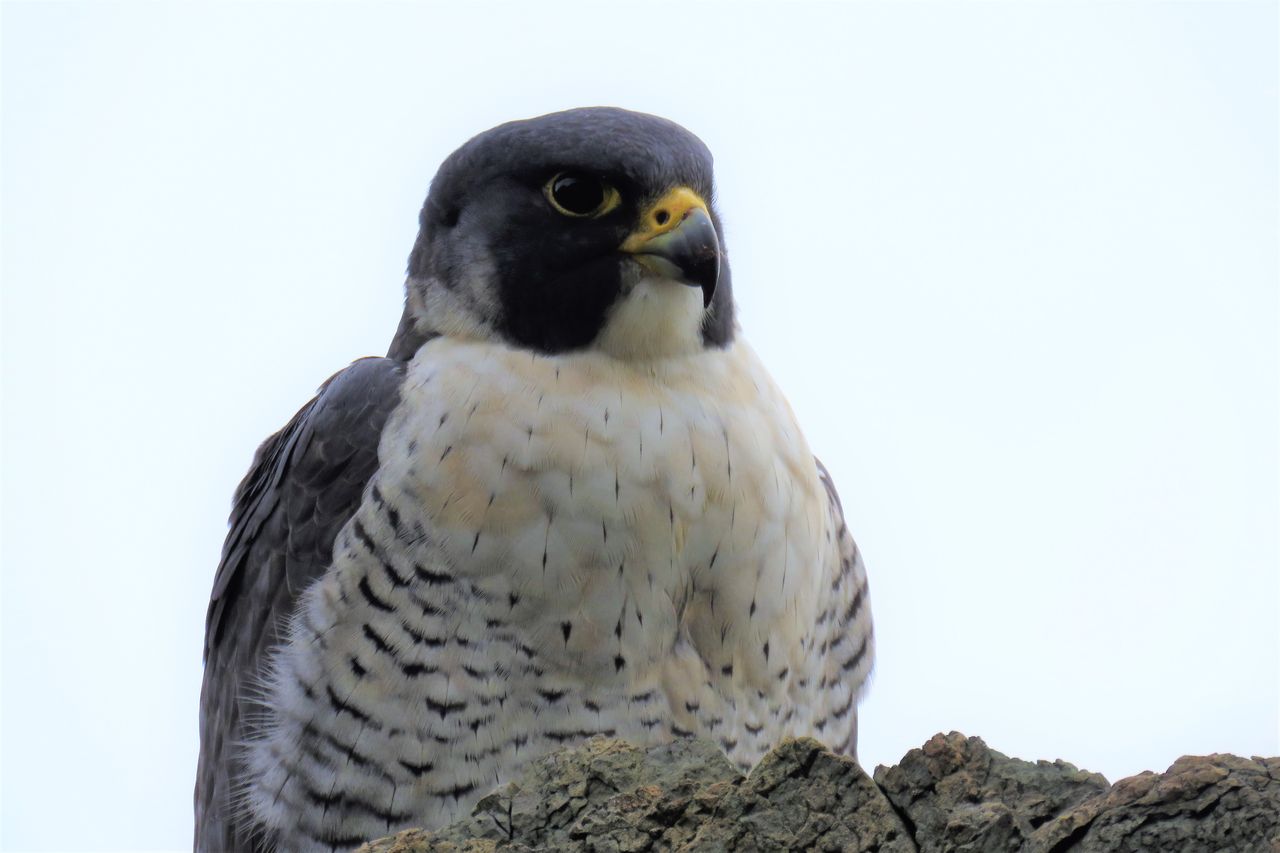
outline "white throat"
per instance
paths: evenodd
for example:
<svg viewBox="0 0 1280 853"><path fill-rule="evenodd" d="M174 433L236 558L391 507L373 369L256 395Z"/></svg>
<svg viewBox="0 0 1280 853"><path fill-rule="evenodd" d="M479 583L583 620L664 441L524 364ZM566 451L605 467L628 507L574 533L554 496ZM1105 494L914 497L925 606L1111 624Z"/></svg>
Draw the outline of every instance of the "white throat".
<svg viewBox="0 0 1280 853"><path fill-rule="evenodd" d="M704 312L702 289L670 280L646 277L641 279L612 309L593 347L622 360L665 358L696 353L704 348L701 331Z"/></svg>

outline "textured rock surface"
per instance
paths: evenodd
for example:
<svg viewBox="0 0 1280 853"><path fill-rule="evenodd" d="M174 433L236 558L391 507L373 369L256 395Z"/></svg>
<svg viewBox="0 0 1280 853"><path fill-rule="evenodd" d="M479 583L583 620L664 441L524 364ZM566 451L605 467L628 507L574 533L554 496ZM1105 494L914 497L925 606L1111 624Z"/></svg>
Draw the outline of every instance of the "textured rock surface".
<svg viewBox="0 0 1280 853"><path fill-rule="evenodd" d="M1180 757L1164 774L1145 773L1118 781L1105 795L1086 802L1039 830L1027 850L1042 853L1065 851L1178 851L1184 853L1215 851L1262 851L1280 853L1280 758L1244 759L1231 754Z"/></svg>
<svg viewBox="0 0 1280 853"><path fill-rule="evenodd" d="M364 846L361 853L519 853L523 851L752 851L780 850L1074 853L1102 851L1280 851L1280 759L1246 759L1228 755L1180 758L1165 774L1146 773L1109 785L1104 778L1060 761L1027 762L1001 755L976 738L938 734L891 768L879 767L873 781L853 762L808 739L785 741L743 778L711 743L686 740L644 751L618 741L595 739L537 762L520 778L483 799L470 818L433 833L411 830Z"/></svg>
<svg viewBox="0 0 1280 853"><path fill-rule="evenodd" d="M911 750L895 768L878 767L874 779L903 818L923 853L951 850L1021 850L1039 827L1081 803L1106 792L1110 786L1102 775L1084 772L1062 761L1033 763L1009 758L989 748L978 738L967 738L954 732L949 735L936 735L919 749Z"/></svg>

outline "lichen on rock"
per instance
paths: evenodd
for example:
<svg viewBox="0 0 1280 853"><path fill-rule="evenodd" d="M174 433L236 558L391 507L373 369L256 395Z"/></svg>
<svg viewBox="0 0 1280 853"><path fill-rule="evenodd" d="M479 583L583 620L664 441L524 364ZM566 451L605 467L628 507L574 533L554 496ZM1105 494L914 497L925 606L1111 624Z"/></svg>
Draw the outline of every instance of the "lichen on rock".
<svg viewBox="0 0 1280 853"><path fill-rule="evenodd" d="M1280 851L1280 758L1248 759L1227 755L1181 758L1164 774L1145 773L1110 785L1105 778L1062 761L1023 762L990 749L981 739L954 733L936 735L893 767L878 767L873 781L855 762L810 739L785 740L743 777L711 742L688 739L644 750L619 741L595 738L532 763L520 778L482 799L470 817L437 831L410 830L362 846L360 853L510 853L529 851L636 853L644 851L879 851L883 853L1088 853L1140 851Z"/></svg>

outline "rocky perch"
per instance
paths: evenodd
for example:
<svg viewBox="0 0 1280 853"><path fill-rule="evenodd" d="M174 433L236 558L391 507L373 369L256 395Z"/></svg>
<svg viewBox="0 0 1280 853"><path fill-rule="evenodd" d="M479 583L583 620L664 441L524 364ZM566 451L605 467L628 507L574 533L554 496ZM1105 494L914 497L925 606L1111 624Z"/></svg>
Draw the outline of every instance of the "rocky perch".
<svg viewBox="0 0 1280 853"><path fill-rule="evenodd" d="M1096 851L1280 851L1280 758L1242 758L1230 754L1180 758L1163 775L1147 772L1114 783L1061 761L1033 763L1006 757L975 737L938 734L893 767L878 767L872 779L855 763L808 739L784 741L744 778L710 742L686 739L645 751L616 740L596 738L577 748L555 753L532 765L520 779L483 798L469 818L437 831L410 830L362 846L359 853L519 853L523 851L867 851L1080 853Z"/></svg>

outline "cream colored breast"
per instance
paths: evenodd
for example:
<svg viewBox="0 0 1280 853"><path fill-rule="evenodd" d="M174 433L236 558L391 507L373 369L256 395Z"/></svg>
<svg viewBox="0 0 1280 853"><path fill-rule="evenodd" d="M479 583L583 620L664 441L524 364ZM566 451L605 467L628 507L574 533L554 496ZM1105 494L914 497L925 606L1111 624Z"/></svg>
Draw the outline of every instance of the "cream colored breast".
<svg viewBox="0 0 1280 853"><path fill-rule="evenodd" d="M870 625L860 564L786 403L745 345L644 364L595 353L546 358L495 345L435 339L415 357L379 449L380 465L361 506L335 542L333 567L306 594L268 679L270 715L263 736L247 748L252 781L244 802L284 849L325 849L318 840L380 834L402 825L443 826L538 756L600 732L646 745L688 733L711 737L741 766L748 767L785 734L813 734L839 749L852 731L854 695L870 667Z"/></svg>
<svg viewBox="0 0 1280 853"><path fill-rule="evenodd" d="M520 600L512 615L543 660L591 684L656 681L671 661L681 636L719 681L771 686L770 670L783 668L815 617L827 510L812 458L785 401L746 344L658 362L628 362L597 353L545 357L496 345L440 338L424 346L410 367L401 405L383 437L381 487L402 490L451 572L478 579L496 576Z"/></svg>

